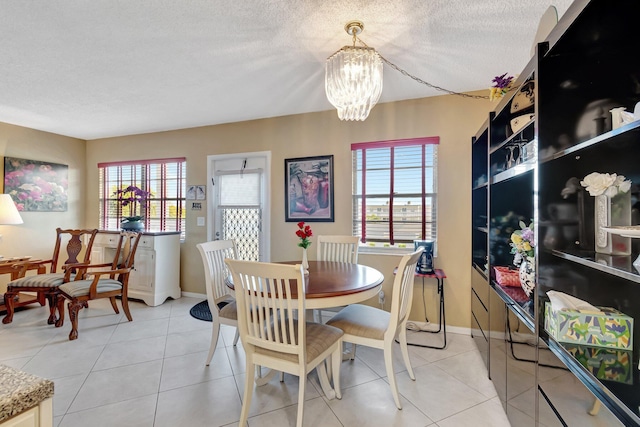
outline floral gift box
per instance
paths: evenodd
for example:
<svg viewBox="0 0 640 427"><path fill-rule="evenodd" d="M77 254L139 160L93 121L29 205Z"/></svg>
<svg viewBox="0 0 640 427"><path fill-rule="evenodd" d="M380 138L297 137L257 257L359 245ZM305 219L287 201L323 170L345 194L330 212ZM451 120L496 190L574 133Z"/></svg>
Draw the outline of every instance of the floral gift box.
<svg viewBox="0 0 640 427"><path fill-rule="evenodd" d="M563 309L553 312L550 302L545 302L545 329L556 341L598 347L605 347L626 350L632 350L633 322L632 318L612 308L604 307L599 307L602 313L587 312L579 310Z"/></svg>

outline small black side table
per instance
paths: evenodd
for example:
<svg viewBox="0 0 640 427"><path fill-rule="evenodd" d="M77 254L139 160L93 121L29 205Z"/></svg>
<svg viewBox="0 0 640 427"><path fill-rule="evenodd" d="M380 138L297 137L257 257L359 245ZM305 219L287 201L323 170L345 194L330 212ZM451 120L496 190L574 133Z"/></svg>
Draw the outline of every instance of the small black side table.
<svg viewBox="0 0 640 427"><path fill-rule="evenodd" d="M438 333L442 332L444 340L442 346L433 346L407 342L407 345L409 345L427 348L440 349L444 349L447 343L445 310L444 287L443 279L447 277L445 273L442 269L435 269L433 273L427 274L415 273L415 277L419 277L422 278L423 292L423 302L425 297L424 294L425 278L435 278L437 281L437 291L440 297L439 306L439 326L437 330L433 331L425 331L421 330L417 332ZM428 318L424 319L428 321ZM425 316L426 318L426 311Z"/></svg>

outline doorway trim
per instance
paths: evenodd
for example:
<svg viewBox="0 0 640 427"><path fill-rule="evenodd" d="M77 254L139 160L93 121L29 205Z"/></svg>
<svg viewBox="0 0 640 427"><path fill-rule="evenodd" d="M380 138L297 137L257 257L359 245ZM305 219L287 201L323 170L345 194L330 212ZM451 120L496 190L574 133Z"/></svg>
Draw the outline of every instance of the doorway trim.
<svg viewBox="0 0 640 427"><path fill-rule="evenodd" d="M261 151L259 152L231 153L232 154L210 155L207 156L207 180L208 194L210 194L210 200L207 204L207 232L206 230L207 241L214 240L214 193L213 178L215 174L214 165L216 161L238 158L262 158L265 162L263 173L264 177L264 184L261 189L263 202L262 217L262 221L264 244L264 261L270 262L270 252L271 210L271 151Z"/></svg>

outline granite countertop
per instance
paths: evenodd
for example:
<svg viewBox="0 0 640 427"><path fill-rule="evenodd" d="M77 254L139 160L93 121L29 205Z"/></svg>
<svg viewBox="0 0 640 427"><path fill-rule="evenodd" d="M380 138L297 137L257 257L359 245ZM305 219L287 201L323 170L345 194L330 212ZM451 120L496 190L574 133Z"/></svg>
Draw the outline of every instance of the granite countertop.
<svg viewBox="0 0 640 427"><path fill-rule="evenodd" d="M10 418L34 407L46 399L53 396L54 388L54 383L50 380L44 379L12 368L4 365L0 365L0 423Z"/></svg>

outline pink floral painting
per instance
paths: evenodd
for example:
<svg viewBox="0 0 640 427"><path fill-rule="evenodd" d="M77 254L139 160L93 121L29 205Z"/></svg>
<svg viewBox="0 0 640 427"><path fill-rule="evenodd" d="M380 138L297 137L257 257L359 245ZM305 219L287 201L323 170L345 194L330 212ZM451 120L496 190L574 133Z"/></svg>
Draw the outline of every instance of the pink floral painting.
<svg viewBox="0 0 640 427"><path fill-rule="evenodd" d="M68 205L67 189L68 185L68 165L58 164L33 160L5 157L4 166L4 193L11 195L19 211L56 212L67 211Z"/></svg>

